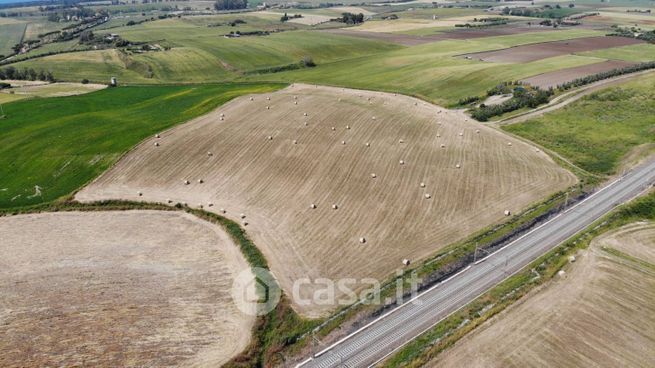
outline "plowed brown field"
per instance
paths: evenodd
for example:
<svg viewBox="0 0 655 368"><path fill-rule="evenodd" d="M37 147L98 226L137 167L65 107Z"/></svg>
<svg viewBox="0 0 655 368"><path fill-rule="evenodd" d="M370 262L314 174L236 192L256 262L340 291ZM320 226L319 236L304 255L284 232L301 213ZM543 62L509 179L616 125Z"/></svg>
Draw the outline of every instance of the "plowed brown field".
<svg viewBox="0 0 655 368"><path fill-rule="evenodd" d="M477 60L492 62L524 63L562 55L572 54L578 52L591 51L643 43L641 40L623 37L606 36L590 37L559 41L547 42L517 46L498 50L462 55Z"/></svg>
<svg viewBox="0 0 655 368"><path fill-rule="evenodd" d="M592 64L576 67L563 69L556 71L541 74L527 78L522 80L522 82L545 89L552 87L556 87L561 84L583 77L608 71L615 69L619 69L636 64L631 62L614 60Z"/></svg>
<svg viewBox="0 0 655 368"><path fill-rule="evenodd" d="M0 218L0 343L0 367L64 367L85 366L108 367L158 367L175 366L218 367L245 348L249 341L253 318L240 313L232 301L230 292L233 276L248 267L238 248L221 229L187 214L156 211L126 211L122 212L78 212L25 215Z"/></svg>
<svg viewBox="0 0 655 368"><path fill-rule="evenodd" d="M385 277L401 266L402 259L419 260L447 245L504 218L503 210L519 211L535 201L575 183L576 178L533 147L495 130L469 121L462 112L449 111L413 98L382 93L296 84L274 94L239 97L212 113L145 141L100 178L77 194L77 200L88 201L112 198L165 202L183 202L212 211L226 210L225 217L247 222L246 230L266 256L274 273L290 295L295 281L302 278ZM294 299L296 309L307 315L323 314L334 308L334 303L301 302ZM324 286L303 284L298 293L305 299Z"/></svg>

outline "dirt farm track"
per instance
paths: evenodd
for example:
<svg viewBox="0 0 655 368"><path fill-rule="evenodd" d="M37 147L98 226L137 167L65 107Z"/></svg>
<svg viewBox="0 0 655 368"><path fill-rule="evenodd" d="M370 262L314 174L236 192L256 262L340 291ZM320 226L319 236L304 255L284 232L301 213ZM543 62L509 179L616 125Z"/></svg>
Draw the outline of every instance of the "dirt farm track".
<svg viewBox="0 0 655 368"><path fill-rule="evenodd" d="M475 231L503 219L505 209L515 212L552 193L574 184L576 178L534 147L467 119L463 113L447 110L409 97L383 93L297 84L276 93L241 97L211 113L147 140L125 157L114 167L76 195L77 200L124 199L175 203L179 202L217 212L243 223L249 235L263 252L284 289L291 295L294 281L305 278L385 278L402 265L402 259L418 260ZM303 283L298 290L303 301L294 300L296 309L307 316L323 315L335 305L311 299L315 291L324 289L324 285Z"/></svg>
<svg viewBox="0 0 655 368"><path fill-rule="evenodd" d="M0 252L0 367L69 367L90 366L113 367L163 367L167 366L218 367L244 349L249 342L253 318L242 313L233 305L230 292L234 275L249 267L237 247L222 229L189 215L178 212L144 211L123 211L119 212L67 212L0 217L0 233L3 237Z"/></svg>

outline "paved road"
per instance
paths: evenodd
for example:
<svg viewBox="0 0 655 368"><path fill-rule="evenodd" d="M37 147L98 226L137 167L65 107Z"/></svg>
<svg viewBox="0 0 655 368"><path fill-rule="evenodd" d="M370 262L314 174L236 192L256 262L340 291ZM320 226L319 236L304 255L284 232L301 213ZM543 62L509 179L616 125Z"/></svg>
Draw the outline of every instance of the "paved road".
<svg viewBox="0 0 655 368"><path fill-rule="evenodd" d="M424 292L419 296L323 351L315 357L300 364L303 368L356 367L368 367L378 362L452 313L527 265L540 256L590 225L617 205L630 199L642 192L646 187L655 183L655 159L638 167L620 179L611 183L575 206L494 253L480 260L462 272Z"/></svg>

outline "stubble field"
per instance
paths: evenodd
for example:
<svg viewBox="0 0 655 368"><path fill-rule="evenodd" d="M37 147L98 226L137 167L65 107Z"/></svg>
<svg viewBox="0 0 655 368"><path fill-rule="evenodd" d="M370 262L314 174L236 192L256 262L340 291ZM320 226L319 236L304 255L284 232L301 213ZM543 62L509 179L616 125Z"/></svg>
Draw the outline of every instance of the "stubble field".
<svg viewBox="0 0 655 368"><path fill-rule="evenodd" d="M284 289L291 294L294 281L305 278L384 278L402 265L402 259L418 260L475 231L503 219L505 210L517 211L542 198L576 183L575 177L555 164L546 154L498 131L469 121L462 112L449 111L406 96L297 84L279 92L236 99L210 114L194 120L142 143L110 170L76 195L77 200L88 201L113 198L187 204L226 214L229 218L247 223L246 230L263 252ZM307 303L296 300L295 309L308 316L321 315L334 308L334 304L307 300L323 285L302 284L298 293Z"/></svg>
<svg viewBox="0 0 655 368"><path fill-rule="evenodd" d="M188 214L154 211L123 211L119 212L76 212L24 215L0 218L0 232L3 238L0 256L0 366L7 367L48 366L219 366L244 349L249 341L254 318L240 312L232 302L230 291L234 275L250 268L235 244L221 229Z"/></svg>
<svg viewBox="0 0 655 368"><path fill-rule="evenodd" d="M598 238L564 277L522 303L506 311L495 320L489 322L478 331L461 340L452 348L432 362L433 367L615 367L651 367L655 365L655 306L652 302L655 298L655 225L651 223L636 223L622 228Z"/></svg>

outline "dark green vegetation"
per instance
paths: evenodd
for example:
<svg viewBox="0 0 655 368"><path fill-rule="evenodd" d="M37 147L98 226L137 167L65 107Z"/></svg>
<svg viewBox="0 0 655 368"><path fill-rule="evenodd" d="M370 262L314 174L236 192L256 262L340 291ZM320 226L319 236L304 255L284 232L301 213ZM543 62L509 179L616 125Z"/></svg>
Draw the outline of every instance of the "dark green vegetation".
<svg viewBox="0 0 655 368"><path fill-rule="evenodd" d="M506 84L495 87L487 93L488 95L513 93L512 98L502 103L494 105L486 105L482 104L478 107L470 110L471 116L479 121L487 121L492 117L499 116L525 107L534 108L549 101L550 96L553 94L553 90L543 90L529 86L516 86L507 91L502 87L510 87Z"/></svg>
<svg viewBox="0 0 655 368"><path fill-rule="evenodd" d="M655 143L655 75L652 74L637 81L600 91L575 102L560 110L549 113L540 118L523 123L502 127L507 131L529 139L562 155L583 169L596 174L613 174L624 157L637 146Z"/></svg>
<svg viewBox="0 0 655 368"><path fill-rule="evenodd" d="M282 84L224 84L220 85L137 87L114 88L79 96L19 101L5 105L4 110L7 117L0 122L0 208L17 207L51 201L70 194L100 174L120 158L122 154L147 137L177 124L206 113L231 99L244 94L267 92L282 88Z"/></svg>
<svg viewBox="0 0 655 368"><path fill-rule="evenodd" d="M451 346L461 338L474 329L524 296L536 287L550 281L568 261L568 257L581 249L587 248L594 238L606 232L632 222L655 219L655 192L621 207L597 222L598 226L590 226L591 229L571 239L534 262L523 271L511 277L478 298L468 305L441 322L435 327L404 347L383 364L384 368L399 367L421 367L445 349Z"/></svg>
<svg viewBox="0 0 655 368"><path fill-rule="evenodd" d="M598 81L636 72L655 69L655 61L650 62L646 62L621 68L614 69L609 71L591 75L584 77L575 79L569 82L564 83L558 86L558 89L565 90L593 83Z"/></svg>

